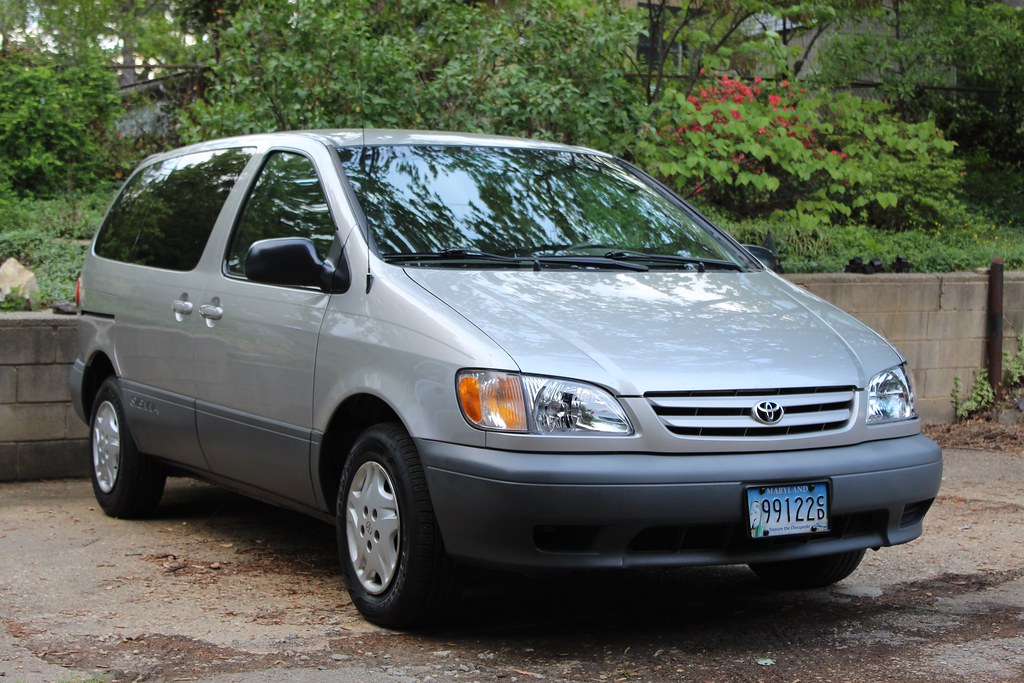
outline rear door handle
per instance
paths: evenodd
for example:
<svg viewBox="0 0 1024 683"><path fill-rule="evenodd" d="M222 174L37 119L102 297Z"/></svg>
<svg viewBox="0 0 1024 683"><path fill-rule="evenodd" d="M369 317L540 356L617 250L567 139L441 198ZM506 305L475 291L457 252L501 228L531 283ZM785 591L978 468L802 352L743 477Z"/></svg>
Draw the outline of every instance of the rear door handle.
<svg viewBox="0 0 1024 683"><path fill-rule="evenodd" d="M202 317L208 320L220 320L223 316L223 309L219 306L219 302L215 299L212 303L201 305L199 309Z"/></svg>

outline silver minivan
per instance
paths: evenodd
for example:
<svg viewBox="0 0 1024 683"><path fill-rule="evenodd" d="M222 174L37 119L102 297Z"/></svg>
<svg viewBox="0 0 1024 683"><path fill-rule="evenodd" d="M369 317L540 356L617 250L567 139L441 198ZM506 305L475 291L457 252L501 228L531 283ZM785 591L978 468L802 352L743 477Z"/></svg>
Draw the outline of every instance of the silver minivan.
<svg viewBox="0 0 1024 683"><path fill-rule="evenodd" d="M865 551L916 539L941 482L941 450L922 434L907 362L887 341L854 319L781 278L660 183L620 159L589 149L511 138L407 131L335 130L252 135L203 143L149 158L127 179L94 239L80 278L80 348L70 378L77 413L90 425L93 488L103 511L118 518L153 514L168 475L190 474L336 524L341 566L354 603L370 621L408 628L432 619L458 594L462 564L526 572L744 563L768 583L794 587L826 586L854 572Z"/></svg>

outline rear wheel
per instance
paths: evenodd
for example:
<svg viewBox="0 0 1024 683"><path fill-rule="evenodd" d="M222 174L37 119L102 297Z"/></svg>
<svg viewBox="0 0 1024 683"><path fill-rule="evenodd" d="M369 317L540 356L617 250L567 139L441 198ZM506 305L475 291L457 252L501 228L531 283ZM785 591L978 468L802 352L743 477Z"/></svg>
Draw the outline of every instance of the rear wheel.
<svg viewBox="0 0 1024 683"><path fill-rule="evenodd" d="M166 482L166 473L160 464L138 451L127 422L117 378L111 377L103 382L95 397L90 421L92 466L91 475L94 493L99 504L105 513L113 517L128 518L142 517L153 512L159 503Z"/></svg>
<svg viewBox="0 0 1024 683"><path fill-rule="evenodd" d="M412 439L399 424L382 424L366 429L353 446L342 472L337 503L337 533L340 558L348 589L354 604L368 620L382 626L397 628L408 628L426 624L438 617L453 598L457 584L456 567L445 551L428 492L425 475Z"/></svg>
<svg viewBox="0 0 1024 683"><path fill-rule="evenodd" d="M855 571L865 554L865 549L797 560L766 563L753 563L749 565L759 578L777 587L799 589L818 588L833 584L846 578Z"/></svg>

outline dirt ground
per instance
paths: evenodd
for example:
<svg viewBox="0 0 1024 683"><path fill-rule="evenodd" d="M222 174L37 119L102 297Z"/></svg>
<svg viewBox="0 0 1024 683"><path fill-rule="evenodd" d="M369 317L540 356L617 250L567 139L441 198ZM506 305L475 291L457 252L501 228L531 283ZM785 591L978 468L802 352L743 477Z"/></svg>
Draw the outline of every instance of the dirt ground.
<svg viewBox="0 0 1024 683"><path fill-rule="evenodd" d="M913 543L868 554L857 573L832 588L804 592L768 591L745 566L531 578L473 572L467 579L467 591L447 625L432 632L400 633L379 629L362 620L349 601L338 572L333 527L186 479L171 480L158 519L131 522L107 519L96 506L87 480L0 484L0 681L363 681L369 683L463 681L910 681L1024 681L1024 438L1009 427L997 436L931 430L947 450L943 489L925 524L925 535Z"/></svg>

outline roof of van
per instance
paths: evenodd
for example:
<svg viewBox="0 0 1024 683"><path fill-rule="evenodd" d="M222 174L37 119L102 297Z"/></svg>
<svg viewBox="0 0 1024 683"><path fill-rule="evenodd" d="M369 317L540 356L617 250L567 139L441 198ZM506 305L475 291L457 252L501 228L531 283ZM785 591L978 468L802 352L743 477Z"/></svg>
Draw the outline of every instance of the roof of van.
<svg viewBox="0 0 1024 683"><path fill-rule="evenodd" d="M369 129L335 129L333 130L313 130L300 132L326 139L338 146L428 145L435 146L488 146L534 148L565 150L581 150L585 148L540 140L505 136L452 132L409 130Z"/></svg>
<svg viewBox="0 0 1024 683"><path fill-rule="evenodd" d="M286 131L237 136L200 142L181 148L154 155L156 157L170 157L191 152L249 145L267 146L298 136L316 139L327 145L339 147L386 146L401 145L503 147L507 148L544 149L555 151L569 151L604 154L593 149L540 140L503 136L453 132L387 129L319 129L309 130Z"/></svg>

